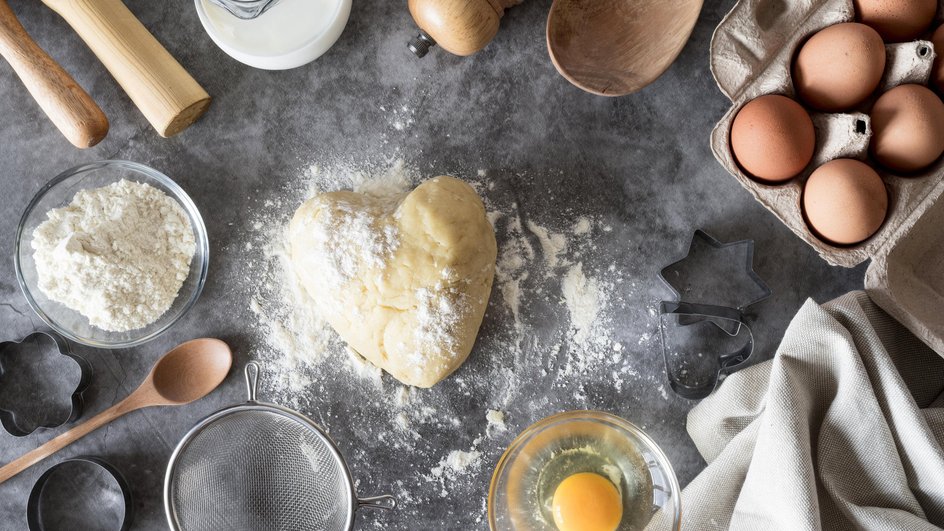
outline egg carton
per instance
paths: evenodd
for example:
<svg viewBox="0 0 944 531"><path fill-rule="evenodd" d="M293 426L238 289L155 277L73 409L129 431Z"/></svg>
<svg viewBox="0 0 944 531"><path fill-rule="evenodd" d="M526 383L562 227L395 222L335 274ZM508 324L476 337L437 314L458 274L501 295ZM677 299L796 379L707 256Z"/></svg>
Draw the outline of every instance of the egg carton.
<svg viewBox="0 0 944 531"><path fill-rule="evenodd" d="M812 161L799 176L782 185L766 185L747 176L736 163L729 142L733 120L744 104L763 94L782 94L797 100L790 70L795 53L807 38L825 27L855 20L852 0L807 0L796 2L780 0L740 0L716 28L711 43L711 69L718 86L733 104L711 133L711 146L717 160L761 203L832 265L853 267L869 259L873 260L866 274L866 289L875 301L944 357L944 229L944 200L938 201L944 189L944 158L920 174L899 177L869 160L869 143L872 133L868 112L876 95L848 114L810 112L816 132L816 146ZM801 209L802 188L811 172L824 163L837 158L853 158L869 162L883 178L889 193L889 210L885 223L873 237L855 246L837 247L820 240L808 228ZM886 69L878 93L905 83L927 84L936 54L932 43L923 39L914 42L887 44ZM939 1L938 18L944 13L944 0Z"/></svg>

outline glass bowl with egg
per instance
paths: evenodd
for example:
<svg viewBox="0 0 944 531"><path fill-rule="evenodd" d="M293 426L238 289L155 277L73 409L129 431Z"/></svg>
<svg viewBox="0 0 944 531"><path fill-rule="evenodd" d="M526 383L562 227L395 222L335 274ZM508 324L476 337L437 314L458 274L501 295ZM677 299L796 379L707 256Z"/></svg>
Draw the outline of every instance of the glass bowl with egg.
<svg viewBox="0 0 944 531"><path fill-rule="evenodd" d="M165 175L144 165L128 161L110 160L84 164L65 171L41 188L27 206L17 229L14 256L18 283L30 306L47 325L66 338L85 345L101 348L125 348L145 343L170 328L192 308L203 289L208 272L209 248L206 228L197 207L181 187ZM162 260L166 256L173 258L173 263Z"/></svg>
<svg viewBox="0 0 944 531"><path fill-rule="evenodd" d="M488 497L488 519L491 530L566 531L591 529L601 531L641 530L658 520L659 528L679 530L681 514L680 488L671 464L656 443L638 427L615 415L597 411L571 411L548 417L527 428L513 441L499 461L493 475Z"/></svg>

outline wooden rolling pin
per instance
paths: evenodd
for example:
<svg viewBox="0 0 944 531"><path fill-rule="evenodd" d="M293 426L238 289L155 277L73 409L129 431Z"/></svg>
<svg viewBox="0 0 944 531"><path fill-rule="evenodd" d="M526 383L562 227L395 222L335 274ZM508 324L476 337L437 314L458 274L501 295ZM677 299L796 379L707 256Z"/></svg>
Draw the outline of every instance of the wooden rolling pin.
<svg viewBox="0 0 944 531"><path fill-rule="evenodd" d="M64 18L101 61L160 135L166 137L172 136L184 130L206 112L210 102L210 96L154 37L120 0L42 0L45 4Z"/></svg>
<svg viewBox="0 0 944 531"><path fill-rule="evenodd" d="M409 0L408 5L410 12L422 32L408 44L409 48L419 57L425 56L431 46L438 44L451 53L462 56L472 55L486 46L498 32L500 20L507 8L520 4L523 0Z"/></svg>
<svg viewBox="0 0 944 531"><path fill-rule="evenodd" d="M32 40L18 20L5 0L0 0L0 54L6 59L33 97L49 118L69 141L78 148L87 148L95 145L105 137L109 128L108 120L100 108L69 74Z"/></svg>

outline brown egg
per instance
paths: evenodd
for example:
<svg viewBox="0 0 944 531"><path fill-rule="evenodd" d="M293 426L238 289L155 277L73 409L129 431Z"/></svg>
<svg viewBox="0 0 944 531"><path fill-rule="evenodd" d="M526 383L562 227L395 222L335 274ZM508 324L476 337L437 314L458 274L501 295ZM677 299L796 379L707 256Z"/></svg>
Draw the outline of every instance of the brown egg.
<svg viewBox="0 0 944 531"><path fill-rule="evenodd" d="M801 48L793 64L793 81L798 94L802 100L812 107L822 111L835 112L850 110L868 98L877 88L884 72L886 61L886 51L882 39L875 30L863 24L853 23L842 23L828 27L811 36Z"/></svg>
<svg viewBox="0 0 944 531"><path fill-rule="evenodd" d="M737 161L744 170L753 177L764 182L778 184L793 178L803 170L812 158L815 142L815 134L813 124L806 110L792 99L779 95L763 95L749 102L739 111L733 122L731 133L731 147Z"/></svg>
<svg viewBox="0 0 944 531"><path fill-rule="evenodd" d="M858 20L876 29L883 39L889 42L902 42L916 39L930 27L936 13L938 0L854 0L854 5Z"/></svg>
<svg viewBox="0 0 944 531"><path fill-rule="evenodd" d="M807 220L813 232L820 238L834 245L852 245L862 242L875 234L884 222L888 208L888 193L880 176L868 164L852 159L836 159L817 168L809 177L803 193L803 209Z"/></svg>
<svg viewBox="0 0 944 531"><path fill-rule="evenodd" d="M944 25L941 25L934 33L931 39L937 54L932 71L931 80L932 84L936 87L939 92L944 93Z"/></svg>
<svg viewBox="0 0 944 531"><path fill-rule="evenodd" d="M944 153L944 104L936 94L924 86L911 84L896 87L880 96L871 112L871 121L873 133L870 148L873 156L880 164L892 170L907 173L918 171L930 165Z"/></svg>

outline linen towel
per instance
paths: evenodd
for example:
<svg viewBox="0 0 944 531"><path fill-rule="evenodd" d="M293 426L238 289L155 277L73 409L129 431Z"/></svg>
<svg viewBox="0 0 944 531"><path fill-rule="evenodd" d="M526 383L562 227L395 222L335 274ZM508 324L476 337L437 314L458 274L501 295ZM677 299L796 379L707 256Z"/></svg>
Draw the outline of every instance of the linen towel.
<svg viewBox="0 0 944 531"><path fill-rule="evenodd" d="M791 530L940 530L944 520L944 360L871 301L864 291L850 293L822 306L808 300L790 324L774 358L729 376L714 393L689 412L687 429L709 466L684 489L682 499L682 529Z"/></svg>

